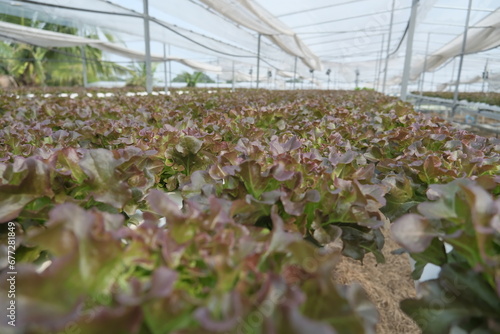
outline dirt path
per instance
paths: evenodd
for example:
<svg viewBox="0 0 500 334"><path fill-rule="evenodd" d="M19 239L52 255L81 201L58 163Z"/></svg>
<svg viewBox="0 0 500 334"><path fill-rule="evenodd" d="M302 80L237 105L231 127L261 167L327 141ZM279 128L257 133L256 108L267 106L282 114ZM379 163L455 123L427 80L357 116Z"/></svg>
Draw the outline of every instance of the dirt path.
<svg viewBox="0 0 500 334"><path fill-rule="evenodd" d="M394 255L390 253L393 250L400 248L391 238L388 230L385 230L386 242L383 252L386 258L386 264L377 264L373 255L366 256L362 266L360 262L344 257L339 264L337 270L337 281L342 284L348 284L354 282L360 283L376 305L380 315L380 319L377 329L377 334L414 334L421 332L413 321L400 310L399 303L403 299L415 296L415 289L414 284L410 277L411 270L409 266L407 255Z"/></svg>

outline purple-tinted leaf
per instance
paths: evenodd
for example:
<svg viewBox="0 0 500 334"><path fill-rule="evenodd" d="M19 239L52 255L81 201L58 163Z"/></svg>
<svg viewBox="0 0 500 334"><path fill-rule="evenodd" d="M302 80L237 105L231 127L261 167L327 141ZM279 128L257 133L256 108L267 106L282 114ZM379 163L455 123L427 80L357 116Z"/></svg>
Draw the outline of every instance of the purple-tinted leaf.
<svg viewBox="0 0 500 334"><path fill-rule="evenodd" d="M194 316L200 323L202 327L206 330L216 332L224 332L229 331L237 326L241 319L242 307L240 299L237 293L233 291L228 297L227 303L231 304L227 307L220 307L221 305L217 305L217 308L222 308L227 310L223 317L224 320L218 320L214 319L211 313L209 308L200 308L195 311Z"/></svg>
<svg viewBox="0 0 500 334"><path fill-rule="evenodd" d="M269 176L265 177L261 175L261 166L255 161L246 161L239 166L240 170L238 173L239 177L240 177L249 193L258 199L268 186L270 177Z"/></svg>
<svg viewBox="0 0 500 334"><path fill-rule="evenodd" d="M36 198L46 196L54 196L50 186L50 175L48 166L38 159L32 158L18 160L13 164L7 166L3 177L10 181L9 183L0 185L0 222L6 222L17 217L24 207L27 204Z"/></svg>
<svg viewBox="0 0 500 334"><path fill-rule="evenodd" d="M84 172L88 177L88 182L92 188L91 195L98 201L109 204L117 208L122 208L131 197L131 191L126 183L118 178L116 168L120 165L122 161L116 157L112 151L101 149L83 151L83 156L80 161L80 166Z"/></svg>
<svg viewBox="0 0 500 334"><path fill-rule="evenodd" d="M204 143L200 140L192 136L185 136L180 139L178 144L174 147L182 156L186 156L189 154L197 154L201 148L203 144Z"/></svg>
<svg viewBox="0 0 500 334"><path fill-rule="evenodd" d="M151 286L148 292L148 297L152 299L157 298L164 298L170 295L173 289L174 284L178 278L178 273L166 267L159 267L153 272L151 279Z"/></svg>
<svg viewBox="0 0 500 334"><path fill-rule="evenodd" d="M302 145L302 144L299 139L295 136L292 136L283 146L283 147L286 152L291 152L289 151L295 150L301 147Z"/></svg>
<svg viewBox="0 0 500 334"><path fill-rule="evenodd" d="M295 171L286 171L285 164L283 161L279 161L278 164L274 165L271 169L270 172L276 180L281 181L281 182L289 180L295 175Z"/></svg>
<svg viewBox="0 0 500 334"><path fill-rule="evenodd" d="M391 226L391 231L394 238L399 244L407 249L411 252L418 253L424 251L430 244L432 240L436 235L427 219L419 215L413 214L407 214L394 221Z"/></svg>

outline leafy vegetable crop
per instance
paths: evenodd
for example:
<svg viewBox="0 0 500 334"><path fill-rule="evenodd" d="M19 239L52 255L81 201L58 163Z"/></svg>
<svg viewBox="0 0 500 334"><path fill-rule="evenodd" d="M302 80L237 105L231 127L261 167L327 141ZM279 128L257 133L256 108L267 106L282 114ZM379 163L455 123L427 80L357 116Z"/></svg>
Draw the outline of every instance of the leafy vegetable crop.
<svg viewBox="0 0 500 334"><path fill-rule="evenodd" d="M443 120L415 114L410 106L374 92L305 92L219 91L215 94L197 90L166 96L126 96L117 92L111 98L27 98L4 94L0 103L0 222L16 222L17 241L19 325L27 333L65 332L98 333L310 333L373 333L378 315L360 287L336 285L332 273L341 255L361 260L370 252L381 262L384 239L381 228L397 218L393 230L399 241L419 260L416 273L427 261L473 277L480 288L467 292L467 297L481 295L487 306L478 308L467 325L494 328L498 323L499 281L499 231L493 196L498 195L500 139L480 137L448 126ZM403 309L413 316L433 320L425 298L403 302ZM489 198L487 213L493 222L485 228L484 213L476 213L478 197ZM453 253L442 253L443 239L455 247ZM446 317L442 328L449 328L456 318ZM480 242L474 247L459 234ZM7 235L6 223L0 225L2 236ZM1 250L7 252L5 236ZM468 300L463 307L472 307Z"/></svg>

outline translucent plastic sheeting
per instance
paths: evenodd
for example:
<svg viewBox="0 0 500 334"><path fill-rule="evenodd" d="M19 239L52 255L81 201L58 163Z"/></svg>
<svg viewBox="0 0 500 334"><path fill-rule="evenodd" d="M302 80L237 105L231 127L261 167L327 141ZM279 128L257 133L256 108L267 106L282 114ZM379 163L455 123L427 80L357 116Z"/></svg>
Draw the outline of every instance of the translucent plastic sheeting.
<svg viewBox="0 0 500 334"><path fill-rule="evenodd" d="M288 78L292 78L296 77L296 74L294 72L284 71L279 71L278 70L277 75Z"/></svg>
<svg viewBox="0 0 500 334"><path fill-rule="evenodd" d="M188 0L165 1L159 0L149 0L150 6L157 10L167 13L172 16L180 19L208 33L212 36L217 36L223 40L238 45L244 45L247 49L254 50L257 54L258 44L258 35L256 32L246 28L236 22L232 21L218 13L205 4L196 1ZM276 45L281 44L284 37L278 40L262 38L261 42L260 51L261 58L276 67L291 70L290 66L294 61L294 57L288 54ZM297 70L306 72L309 66L303 65ZM292 48L298 42L293 40L287 48ZM301 55L302 51L295 47L294 52ZM288 46L282 45L284 49ZM294 37L286 37L294 39Z"/></svg>
<svg viewBox="0 0 500 334"><path fill-rule="evenodd" d="M488 85L488 89L492 91L495 91L500 90L500 74L496 74L498 75L493 75L486 80L483 79L482 76L477 75L477 76L470 78L466 80L462 80L461 79L460 84L465 84L482 83L484 80ZM447 89L448 87L453 86L457 83L455 82L450 82L452 81L438 85L437 90L439 91L443 91Z"/></svg>
<svg viewBox="0 0 500 334"><path fill-rule="evenodd" d="M465 54L470 54L494 48L500 46L500 9L498 9L485 18L470 26L466 41ZM450 59L461 54L461 52L463 41L463 33L455 38L449 43L427 57L426 66L426 71L432 71ZM412 68L411 77L415 80L424 70L424 60L421 60Z"/></svg>
<svg viewBox="0 0 500 334"><path fill-rule="evenodd" d="M200 0L205 4L232 20L271 39L277 45L291 55L299 57L309 68L317 70L321 69L321 63L319 59L300 39L292 30L257 3L251 0Z"/></svg>
<svg viewBox="0 0 500 334"><path fill-rule="evenodd" d="M89 44L94 42L92 40L77 36L65 34L18 25L5 22L0 22L0 37L11 39L14 41L46 47L71 47Z"/></svg>
<svg viewBox="0 0 500 334"><path fill-rule="evenodd" d="M492 76L487 80L486 81L488 85L488 91L496 91L496 92L500 91L500 74L499 74Z"/></svg>
<svg viewBox="0 0 500 334"><path fill-rule="evenodd" d="M142 26L143 22L142 14L136 12L113 3L97 0L88 0L84 2L75 0L67 0L63 2L55 0L47 0L42 3L32 2L14 2L6 0L0 0L0 11L4 13L31 18L35 17L40 21L44 21L81 28L86 27L99 27L113 34L117 32L144 38ZM152 41L166 43L203 54L252 64L256 64L257 58L257 35L252 36L247 31L246 36L240 44L230 43L205 35L201 33L166 22L162 20L156 19L150 23L151 37ZM261 63L277 68L289 70L294 58L270 43L261 43ZM208 21L217 24L221 22L208 19L213 17L205 9L205 17ZM149 14L153 17L161 13L152 10ZM303 66L300 71L308 71ZM182 2L177 5L183 9ZM247 44L252 38L254 43ZM201 21L201 17L196 18Z"/></svg>
<svg viewBox="0 0 500 334"><path fill-rule="evenodd" d="M385 69L385 64L377 61L386 57L390 18L393 0L312 0L308 1L294 0L287 1L286 6L279 0L255 0L291 28L312 51L322 59L325 68L331 68L332 76L340 76L346 81L354 83L356 68L360 71L359 81L367 86L376 82ZM414 56L414 68L423 64L428 34L431 33L430 55L456 39L461 42L460 37L464 30L465 18L468 0L420 0L417 16L417 23L413 50ZM387 84L399 84L403 67L403 58L407 41L403 39L409 19L411 0L394 0L394 20L389 50L391 54L388 69ZM500 39L490 35L492 28L483 30L478 23L500 6L498 0L473 1L473 10L471 14L471 22L477 27L473 29L479 36L485 34L499 41ZM437 67L449 64L456 53L446 55L443 63ZM317 77L325 81L329 78L323 70ZM449 77L436 76L435 81L448 81ZM482 46L471 53L486 49L491 46ZM499 19L491 19L488 25L494 24ZM473 69L463 68L464 73ZM382 48L383 35L386 39ZM417 80L418 76L413 75L413 80Z"/></svg>
<svg viewBox="0 0 500 334"><path fill-rule="evenodd" d="M73 0L64 0L64 6L78 9L80 10L57 7L48 7L49 4L58 6L61 2L56 0L46 0L43 5L23 2L20 6L12 6L11 1L0 0L0 9L3 13L37 19L43 21L80 28L85 27L99 27L111 33L119 32L144 38L143 28L143 19L140 13L118 7L110 3L97 0L86 0L85 2ZM152 22L150 26L151 32L151 39L158 42L167 43L188 49L197 52L207 53L217 56L223 56L238 60L254 61L257 50L249 50L225 43L166 22L157 23Z"/></svg>
<svg viewBox="0 0 500 334"><path fill-rule="evenodd" d="M132 59L141 60L145 60L145 53L129 49L122 46L100 40L90 39L78 36L60 33L4 22L0 22L0 37L10 39L15 42L23 42L29 44L45 47L70 47L88 45L99 49L103 51L114 53ZM222 67L178 57L165 57L157 55L151 55L152 61L176 61L190 67L200 71L220 72Z"/></svg>
<svg viewBox="0 0 500 334"><path fill-rule="evenodd" d="M256 81L257 78L256 75L252 75L239 71L235 71L234 74L234 80L238 82L249 82ZM233 72L229 71L225 71L221 74L220 79L232 81L233 79ZM267 76L263 75L259 75L259 80L260 82L264 82L268 80Z"/></svg>
<svg viewBox="0 0 500 334"><path fill-rule="evenodd" d="M256 75L258 33L266 37L261 39L261 75L269 68L293 73L297 57L297 76L311 77L309 70L314 67L312 63L304 63L299 59L313 59L319 57L323 69L314 71L314 79L325 82L329 80L342 83L344 88L353 88L358 69L359 86L380 88L385 66L385 59L389 50L390 56L387 71L387 85L399 84L402 72L406 43L406 33L412 0L220 0L149 0L150 14L155 20L151 24L151 37L154 42L164 43L197 53L202 57L210 57L224 68L231 68L233 61L237 70L245 74L252 66ZM414 86L421 80L424 84L424 89L453 81L458 71L457 62L453 60L461 46L461 39L464 29L468 0L420 0L413 48L412 77ZM45 0L43 4L62 5L81 9L56 8L24 1L0 0L0 11L30 18L36 16L39 20L90 29L97 27L115 35L134 36L132 40L144 39L142 15L129 8L142 9L142 0L115 0L111 2L99 0ZM475 0L472 7L467 54L462 71L463 82L481 75L486 58L499 58L499 53L488 49L496 46L496 41L500 41L498 22L500 18L494 13L500 6L499 0ZM420 75L426 56L430 56L426 67L427 75ZM499 63L492 65L492 72L500 68ZM394 15L392 29L389 24L392 11ZM326 74L326 69L331 69L330 76ZM390 42L388 36L391 28L392 34Z"/></svg>

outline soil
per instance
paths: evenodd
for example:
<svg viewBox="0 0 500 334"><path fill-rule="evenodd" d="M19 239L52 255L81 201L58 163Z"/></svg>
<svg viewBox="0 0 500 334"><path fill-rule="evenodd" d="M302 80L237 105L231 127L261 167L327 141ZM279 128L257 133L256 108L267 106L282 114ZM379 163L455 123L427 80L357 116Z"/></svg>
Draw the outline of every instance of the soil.
<svg viewBox="0 0 500 334"><path fill-rule="evenodd" d="M343 256L341 262L337 265L336 280L341 284L347 284L355 282L360 283L368 294L373 303L375 304L379 313L379 321L376 332L379 334L412 334L421 333L417 326L399 307L399 302L404 299L415 297L416 292L414 282L410 277L411 271L407 255L394 255L390 252L401 247L390 237L390 230L385 229L384 233L386 240L383 252L386 259L386 264L377 264L375 258L372 254L366 255L362 265L359 260L357 261Z"/></svg>

